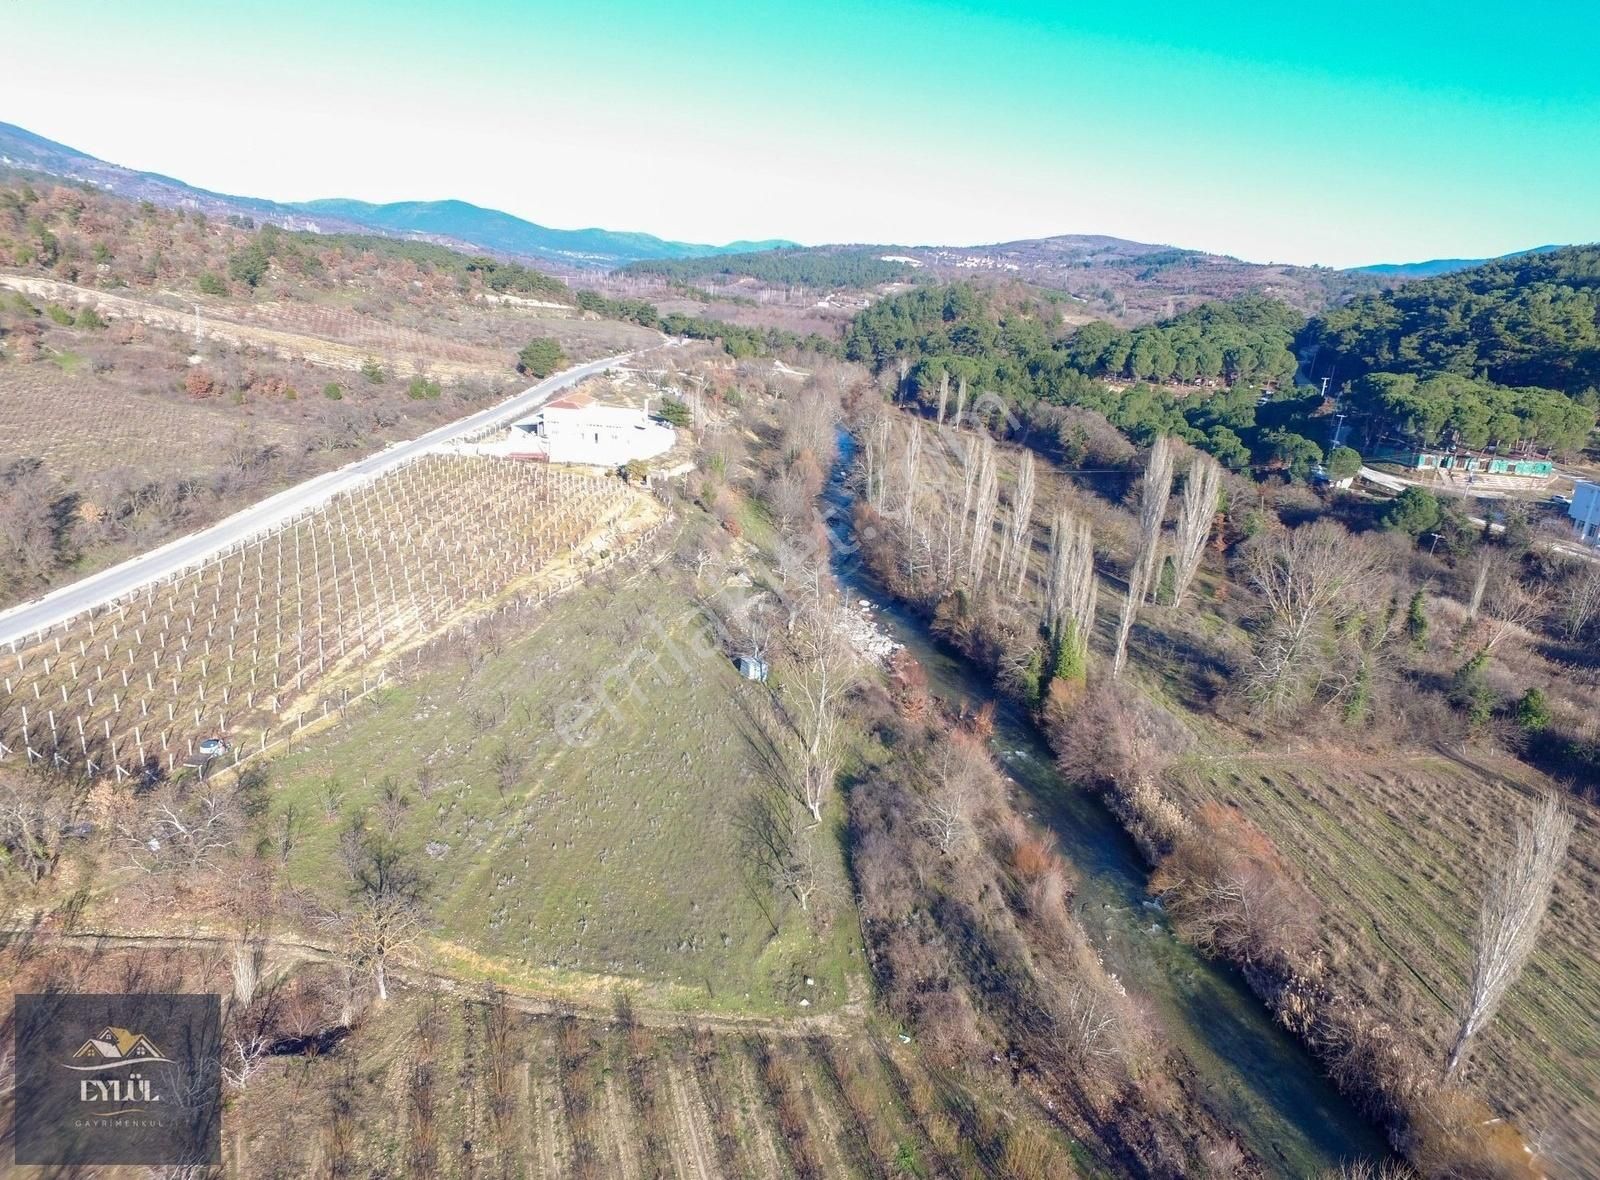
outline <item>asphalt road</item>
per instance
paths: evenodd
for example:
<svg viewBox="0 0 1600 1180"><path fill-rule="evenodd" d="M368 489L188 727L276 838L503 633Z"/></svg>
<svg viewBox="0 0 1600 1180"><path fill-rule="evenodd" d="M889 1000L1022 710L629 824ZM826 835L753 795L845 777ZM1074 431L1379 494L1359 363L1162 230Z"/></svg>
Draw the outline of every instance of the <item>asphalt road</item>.
<svg viewBox="0 0 1600 1180"><path fill-rule="evenodd" d="M436 447L529 412L581 380L627 360L632 354L624 353L567 369L492 407L433 430L413 440L391 445L382 451L279 492L215 524L28 602L0 612L0 644L7 644L122 597L201 562L213 555L331 499L334 495L362 485Z"/></svg>

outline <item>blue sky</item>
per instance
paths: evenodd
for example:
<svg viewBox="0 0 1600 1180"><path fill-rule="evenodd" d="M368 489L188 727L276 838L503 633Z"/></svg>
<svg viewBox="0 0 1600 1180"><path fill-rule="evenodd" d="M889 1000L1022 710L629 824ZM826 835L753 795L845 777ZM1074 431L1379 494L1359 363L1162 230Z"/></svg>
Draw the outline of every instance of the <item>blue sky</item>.
<svg viewBox="0 0 1600 1180"><path fill-rule="evenodd" d="M763 3L664 4L614 0L556 6L522 3L193 3L9 0L0 43L0 117L117 162L163 172L212 189L287 199L340 195L375 200L458 197L560 227L599 225L706 242L741 238L962 244L1059 233L1104 233L1272 260L1335 265L1489 254L1550 242L1600 239L1600 5L1559 2L1154 3Z"/></svg>

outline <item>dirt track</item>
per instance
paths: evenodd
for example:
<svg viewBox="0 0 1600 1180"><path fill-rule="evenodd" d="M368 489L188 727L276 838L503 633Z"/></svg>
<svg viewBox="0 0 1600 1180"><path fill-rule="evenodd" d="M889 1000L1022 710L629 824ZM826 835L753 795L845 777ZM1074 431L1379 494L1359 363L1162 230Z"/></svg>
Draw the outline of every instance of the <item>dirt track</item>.
<svg viewBox="0 0 1600 1180"><path fill-rule="evenodd" d="M631 1001L632 1016L640 1025L661 1029L679 1029L687 1022L720 1033L759 1033L788 1038L860 1035L859 1014L851 1004L839 1011L779 1019L753 1015L687 1013L679 1008L648 1008L635 997ZM0 930L0 946L27 939L32 954L56 948L90 950L165 949L223 953L239 941L232 935L201 933L181 935L114 931L42 932L15 926ZM573 1011L587 1018L610 1023L615 1017L614 995L550 998L519 989L504 988L508 1005L515 1011L536 1016L554 1016ZM276 937L262 940L271 970L291 969L303 964L343 962L344 954L337 948L293 937ZM395 990L410 988L434 990L462 998L482 997L484 984L466 981L423 967L389 967L388 978Z"/></svg>

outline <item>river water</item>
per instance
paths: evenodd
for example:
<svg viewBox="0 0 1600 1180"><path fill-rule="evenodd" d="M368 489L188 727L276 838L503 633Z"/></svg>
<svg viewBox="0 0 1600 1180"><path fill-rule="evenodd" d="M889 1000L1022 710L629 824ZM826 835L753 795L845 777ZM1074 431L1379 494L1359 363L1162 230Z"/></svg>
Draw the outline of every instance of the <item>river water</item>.
<svg viewBox="0 0 1600 1180"><path fill-rule="evenodd" d="M1096 794L1058 775L1042 733L1025 709L997 700L993 749L1038 820L1052 831L1064 856L1078 871L1075 911L1109 971L1153 1008L1165 1034L1193 1064L1201 1094L1279 1176L1303 1178L1357 1157L1388 1157L1385 1141L1328 1082L1308 1052L1273 1020L1236 971L1208 960L1172 935L1165 917L1147 893L1148 870L1135 844ZM944 701L982 703L997 697L987 680L951 649L936 640L922 619L897 604L873 582L854 554L849 532L850 502L843 477L853 453L853 439L841 437L841 464L826 494L836 578L846 594L871 603L878 623L924 665L932 692Z"/></svg>

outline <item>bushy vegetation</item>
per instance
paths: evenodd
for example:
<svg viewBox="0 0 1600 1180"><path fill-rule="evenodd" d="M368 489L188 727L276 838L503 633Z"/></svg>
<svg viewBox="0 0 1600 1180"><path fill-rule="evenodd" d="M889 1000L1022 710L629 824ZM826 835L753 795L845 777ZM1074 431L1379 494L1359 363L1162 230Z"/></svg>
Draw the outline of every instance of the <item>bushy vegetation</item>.
<svg viewBox="0 0 1600 1180"><path fill-rule="evenodd" d="M1293 380L1297 362L1289 347L1303 320L1299 313L1282 303L1262 296L1245 296L1226 303L1208 303L1157 325L1122 331L1100 320L1078 328L1065 347L1073 367L1090 375L1165 382L1221 381L1231 386L1241 381L1284 386Z"/></svg>
<svg viewBox="0 0 1600 1180"><path fill-rule="evenodd" d="M1009 301L969 285L921 288L883 300L855 317L845 339L846 356L885 369L903 361L908 368L903 392L936 417L957 412L964 387L966 409L983 422L1060 458L1081 450L1082 419L1062 412L1070 408L1100 413L1133 442L1145 444L1161 433L1183 438L1237 471L1255 465L1304 476L1323 458L1322 447L1307 434L1323 432L1307 420L1321 408L1321 397L1289 389L1295 366L1288 347L1298 315L1284 305L1252 295L1226 304L1209 304L1158 326L1125 332L1101 321L1085 325L1069 337L1056 333L1055 314L1033 300ZM1182 396L1166 385L1145 383L1143 377L1173 382L1181 378L1226 386ZM1264 384L1284 387L1267 405L1259 405ZM1108 383L1131 375L1141 380L1127 389Z"/></svg>
<svg viewBox="0 0 1600 1180"><path fill-rule="evenodd" d="M1318 349L1317 370L1345 383L1372 372L1423 374L1441 372L1480 378L1503 386L1534 386L1577 394L1600 387L1600 245L1588 245L1494 261L1450 275L1414 282L1322 313L1306 324L1300 343Z"/></svg>
<svg viewBox="0 0 1600 1180"><path fill-rule="evenodd" d="M480 282L486 289L499 293L535 294L570 302L573 294L563 281L523 264L479 255L471 255L434 243L358 234L297 234L287 235L304 244L370 254L385 259L409 262L432 272L454 275L464 282Z"/></svg>
<svg viewBox="0 0 1600 1180"><path fill-rule="evenodd" d="M1496 261L1455 274L1409 283L1381 294L1365 296L1313 318L1299 335L1299 347L1316 352L1311 371L1350 386L1359 412L1369 415L1376 430L1393 429L1412 441L1433 445L1443 440L1474 448L1497 442L1502 449L1521 441L1570 451L1581 445L1600 404L1600 247L1592 244Z"/></svg>
<svg viewBox="0 0 1600 1180"><path fill-rule="evenodd" d="M1415 446L1459 446L1475 450L1493 445L1506 452L1524 445L1537 445L1568 453L1581 449L1595 424L1597 401L1591 390L1582 401L1553 390L1534 388L1513 389L1453 373L1426 374L1369 372L1350 383L1348 408L1362 423L1364 432L1372 442L1390 434Z"/></svg>
<svg viewBox="0 0 1600 1180"><path fill-rule="evenodd" d="M542 379L553 373L564 364L566 359L558 342L549 338L541 338L530 341L519 353L517 368L520 373Z"/></svg>
<svg viewBox="0 0 1600 1180"><path fill-rule="evenodd" d="M766 356L781 352L809 352L833 357L839 353L837 342L816 334L804 336L776 327L753 327L719 320L674 313L663 316L654 305L645 300L628 298L613 299L592 291L583 291L576 296L580 307L604 316L659 330L668 334L695 340L717 341L730 356L741 359Z"/></svg>
<svg viewBox="0 0 1600 1180"><path fill-rule="evenodd" d="M831 289L868 287L902 278L913 272L906 263L883 260L871 251L859 250L825 251L805 249L781 249L749 253L716 255L686 259L646 260L632 263L623 269L626 274L657 275L686 282L711 277L749 277L771 284Z"/></svg>

